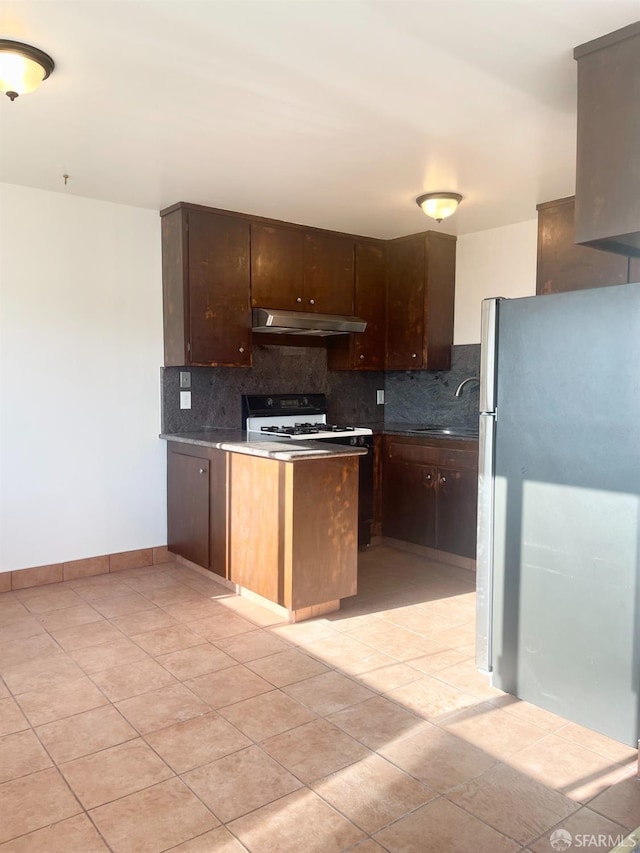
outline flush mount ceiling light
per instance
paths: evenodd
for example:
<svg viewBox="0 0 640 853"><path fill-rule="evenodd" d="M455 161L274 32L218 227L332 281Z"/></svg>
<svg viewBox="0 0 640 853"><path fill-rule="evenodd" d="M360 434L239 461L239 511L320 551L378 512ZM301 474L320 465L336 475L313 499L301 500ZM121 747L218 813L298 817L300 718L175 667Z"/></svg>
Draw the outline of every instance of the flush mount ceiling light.
<svg viewBox="0 0 640 853"><path fill-rule="evenodd" d="M433 192L420 195L416 198L416 202L426 215L432 217L438 222L451 215L456 211L458 204L462 201L463 196L457 193L449 192Z"/></svg>
<svg viewBox="0 0 640 853"><path fill-rule="evenodd" d="M50 76L54 69L54 62L50 56L37 48L27 44L5 39L0 39L0 91L4 92L12 101L20 95L34 91L44 79Z"/></svg>

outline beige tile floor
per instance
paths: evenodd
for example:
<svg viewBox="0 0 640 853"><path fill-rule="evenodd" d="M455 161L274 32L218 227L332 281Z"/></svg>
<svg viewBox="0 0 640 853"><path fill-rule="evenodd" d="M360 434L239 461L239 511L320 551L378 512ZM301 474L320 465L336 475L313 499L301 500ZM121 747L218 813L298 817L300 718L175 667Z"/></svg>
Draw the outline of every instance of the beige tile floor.
<svg viewBox="0 0 640 853"><path fill-rule="evenodd" d="M640 784L635 777L636 753L623 745L493 690L473 665L474 589L469 573L382 546L361 554L358 594L337 614L295 625L282 624L273 613L174 563L0 594L0 853L71 853L180 851L184 853L289 853L337 853L341 851L407 853L509 853L522 850L551 853L550 831L561 826L574 835L622 837L640 824Z"/></svg>

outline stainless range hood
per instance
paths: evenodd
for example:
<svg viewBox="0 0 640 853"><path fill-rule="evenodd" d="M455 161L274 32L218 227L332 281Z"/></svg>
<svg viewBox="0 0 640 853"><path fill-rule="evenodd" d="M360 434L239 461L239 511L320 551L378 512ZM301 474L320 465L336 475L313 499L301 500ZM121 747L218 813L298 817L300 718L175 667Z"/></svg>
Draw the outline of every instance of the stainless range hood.
<svg viewBox="0 0 640 853"><path fill-rule="evenodd" d="M308 336L327 336L345 334L352 332L365 332L367 322L355 316L331 315L272 309L254 308L252 313L253 321L253 333L263 333Z"/></svg>

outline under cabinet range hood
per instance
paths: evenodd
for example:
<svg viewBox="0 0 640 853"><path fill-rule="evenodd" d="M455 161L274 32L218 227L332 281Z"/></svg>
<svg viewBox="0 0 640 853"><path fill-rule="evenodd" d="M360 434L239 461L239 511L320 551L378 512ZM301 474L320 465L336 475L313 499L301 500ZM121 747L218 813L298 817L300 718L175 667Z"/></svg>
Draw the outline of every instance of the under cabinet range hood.
<svg viewBox="0 0 640 853"><path fill-rule="evenodd" d="M254 308L252 314L252 328L254 333L265 333L287 335L312 336L319 337L344 334L352 332L365 332L367 322L355 316L332 315L260 308Z"/></svg>

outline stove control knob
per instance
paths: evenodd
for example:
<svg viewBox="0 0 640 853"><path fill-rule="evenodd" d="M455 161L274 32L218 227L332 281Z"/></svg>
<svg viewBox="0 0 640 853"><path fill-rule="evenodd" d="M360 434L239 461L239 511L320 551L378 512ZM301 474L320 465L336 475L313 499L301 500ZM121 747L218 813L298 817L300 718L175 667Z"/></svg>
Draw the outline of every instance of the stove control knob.
<svg viewBox="0 0 640 853"><path fill-rule="evenodd" d="M304 406L308 406L308 398L304 397L302 400L302 405Z"/></svg>
<svg viewBox="0 0 640 853"><path fill-rule="evenodd" d="M354 446L357 445L357 438L353 437L351 438L350 439L350 444Z"/></svg>
<svg viewBox="0 0 640 853"><path fill-rule="evenodd" d="M274 404L274 402L272 398L268 398L266 401L267 408L268 407L272 407Z"/></svg>

